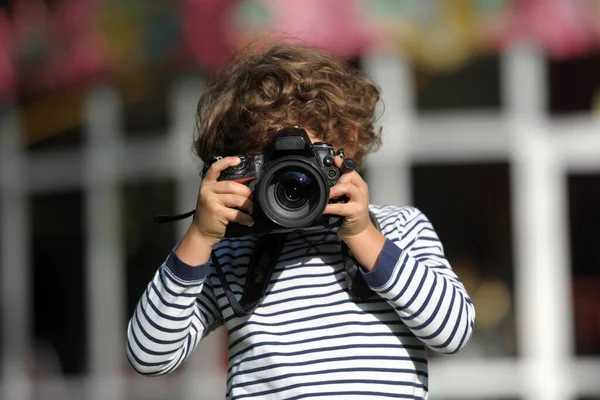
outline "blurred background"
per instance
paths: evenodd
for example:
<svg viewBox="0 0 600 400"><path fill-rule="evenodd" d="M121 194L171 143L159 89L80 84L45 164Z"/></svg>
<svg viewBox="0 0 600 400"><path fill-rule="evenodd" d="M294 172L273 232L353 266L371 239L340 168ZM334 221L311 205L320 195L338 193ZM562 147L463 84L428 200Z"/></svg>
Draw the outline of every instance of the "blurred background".
<svg viewBox="0 0 600 400"><path fill-rule="evenodd" d="M124 348L126 325L142 291L188 224L154 225L152 216L194 208L200 167L191 152L195 105L208 79L237 48L263 35L294 38L331 51L369 74L382 89L385 106L383 148L368 160L363 172L371 188L373 203L409 204L420 208L435 225L450 261L473 298L477 313L476 333L465 350L451 358L432 355L429 369L432 400L486 399L599 400L600 391L600 0L0 0L0 273L1 295L0 398L8 400L70 399L224 399L227 357L225 331L219 330L204 341L185 365L169 376L149 379L137 375L127 364Z"/></svg>

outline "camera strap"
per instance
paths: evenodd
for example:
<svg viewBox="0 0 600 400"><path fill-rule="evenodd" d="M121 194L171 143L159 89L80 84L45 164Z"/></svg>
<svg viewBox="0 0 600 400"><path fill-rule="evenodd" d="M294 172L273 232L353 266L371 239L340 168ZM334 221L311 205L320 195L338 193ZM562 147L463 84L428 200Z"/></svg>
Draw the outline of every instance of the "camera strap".
<svg viewBox="0 0 600 400"><path fill-rule="evenodd" d="M211 261L230 305L236 317L243 317L251 314L259 305L265 297L268 284L284 244L287 234L264 234L259 237L252 254L246 278L245 288L239 301L229 285L218 258L215 252L211 252ZM348 288L348 292L352 300L358 304L376 295L369 287L360 272L360 265L345 242L342 241L342 260L344 268L343 273ZM183 214L164 216L155 217L155 223L169 223L192 216L195 211L191 211ZM377 229L381 231L378 221L373 213L369 212L370 220Z"/></svg>
<svg viewBox="0 0 600 400"><path fill-rule="evenodd" d="M249 315L255 310L265 297L267 287L280 254L287 235L283 234L265 234L260 236L253 251L246 277L246 281L243 293L239 302L230 287L215 252L211 252L211 260L229 303L233 311L237 317L241 317Z"/></svg>

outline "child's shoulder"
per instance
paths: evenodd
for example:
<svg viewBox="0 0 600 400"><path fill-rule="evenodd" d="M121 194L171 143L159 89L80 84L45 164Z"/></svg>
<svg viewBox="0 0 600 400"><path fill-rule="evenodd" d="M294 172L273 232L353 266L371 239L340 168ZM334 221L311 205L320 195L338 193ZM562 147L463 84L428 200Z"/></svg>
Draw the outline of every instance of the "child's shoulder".
<svg viewBox="0 0 600 400"><path fill-rule="evenodd" d="M414 219L423 216L422 212L417 208L410 206L380 205L369 204L370 211L375 215L380 225L386 225L391 223L395 223L401 226Z"/></svg>

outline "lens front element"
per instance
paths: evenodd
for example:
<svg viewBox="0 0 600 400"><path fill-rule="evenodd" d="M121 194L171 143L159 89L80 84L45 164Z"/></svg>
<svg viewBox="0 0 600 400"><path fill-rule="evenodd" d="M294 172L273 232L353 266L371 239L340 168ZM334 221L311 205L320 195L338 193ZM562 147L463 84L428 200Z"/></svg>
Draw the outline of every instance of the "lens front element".
<svg viewBox="0 0 600 400"><path fill-rule="evenodd" d="M269 166L262 177L257 191L261 208L267 217L275 223L287 228L298 228L308 226L321 216L328 202L329 192L329 185L323 173L312 163L301 157L291 156L280 159L274 164Z"/></svg>
<svg viewBox="0 0 600 400"><path fill-rule="evenodd" d="M309 200L311 180L306 174L298 171L289 171L282 174L280 181L276 185L275 192L276 190L275 198L279 205L291 211L296 210L303 207Z"/></svg>

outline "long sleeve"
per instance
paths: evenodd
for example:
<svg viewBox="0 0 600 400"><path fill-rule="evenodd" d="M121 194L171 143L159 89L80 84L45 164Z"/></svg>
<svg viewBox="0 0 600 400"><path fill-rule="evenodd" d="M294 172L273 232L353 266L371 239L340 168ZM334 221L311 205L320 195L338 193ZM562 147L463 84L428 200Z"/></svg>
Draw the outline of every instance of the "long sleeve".
<svg viewBox="0 0 600 400"><path fill-rule="evenodd" d="M223 323L211 286L205 280L210 268L209 264L192 267L182 262L173 251L158 270L142 296L128 325L126 354L135 371L145 375L161 375L169 373L179 366L189 355L203 337Z"/></svg>
<svg viewBox="0 0 600 400"><path fill-rule="evenodd" d="M394 308L407 327L423 342L434 351L447 354L455 353L464 347L471 337L474 328L475 310L470 298L463 285L453 271L444 254L443 247L432 225L423 213L413 208L407 213L400 213L393 223L384 222L382 230L384 234L397 229L400 233L397 239L387 239L375 269L363 275L368 285Z"/></svg>

